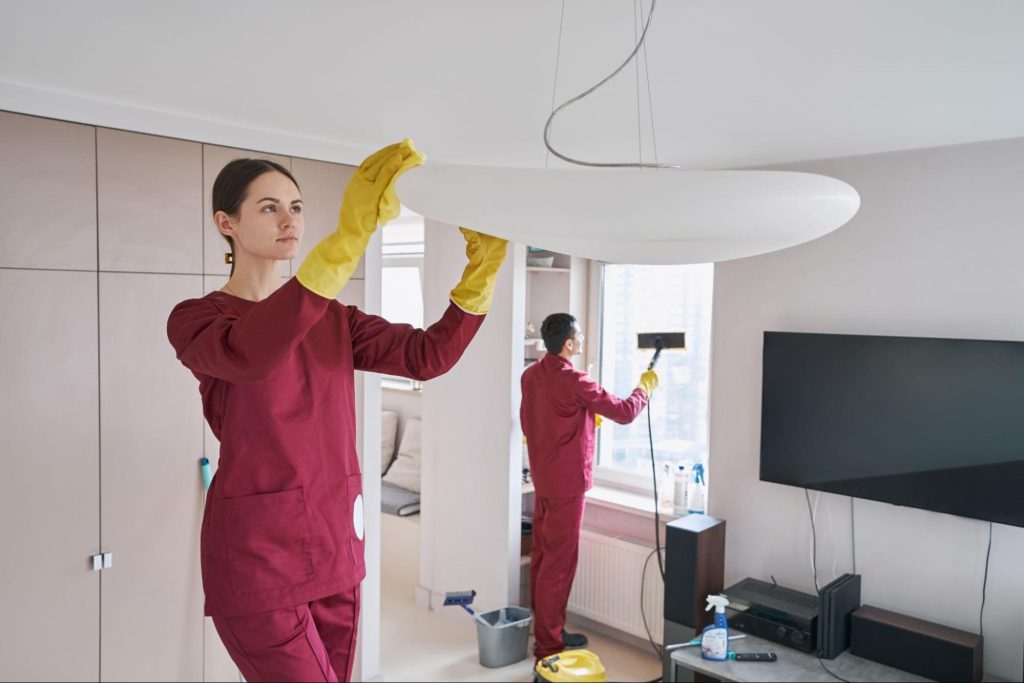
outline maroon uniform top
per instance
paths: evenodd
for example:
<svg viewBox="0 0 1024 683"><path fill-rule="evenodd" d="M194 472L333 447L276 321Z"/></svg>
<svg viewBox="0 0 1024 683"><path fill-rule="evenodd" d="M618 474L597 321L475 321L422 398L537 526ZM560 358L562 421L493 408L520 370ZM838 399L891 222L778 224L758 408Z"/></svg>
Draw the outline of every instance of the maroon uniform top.
<svg viewBox="0 0 1024 683"><path fill-rule="evenodd" d="M354 370L365 370L426 380L448 371L458 360L484 320L451 304L439 321L425 330L387 321L312 293L293 278L259 304L220 292L178 303L168 319L168 336L180 361L198 377L205 418L221 443L219 467L208 494L201 535L201 557L207 616L238 616L304 603L349 589L364 578L361 478L356 446Z"/></svg>
<svg viewBox="0 0 1024 683"><path fill-rule="evenodd" d="M648 403L644 390L635 389L627 399L620 399L606 391L585 373L575 369L569 360L548 352L542 360L525 370L521 378L522 396L520 415L522 428L526 437L531 473L538 496L553 498L578 496L591 488L595 437L595 413L621 424L631 423Z"/></svg>

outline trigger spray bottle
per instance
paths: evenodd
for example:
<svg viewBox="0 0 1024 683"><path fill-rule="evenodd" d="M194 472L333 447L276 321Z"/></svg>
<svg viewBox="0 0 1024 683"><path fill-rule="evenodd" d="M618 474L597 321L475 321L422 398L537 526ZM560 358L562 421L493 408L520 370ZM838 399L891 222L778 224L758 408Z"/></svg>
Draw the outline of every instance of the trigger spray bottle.
<svg viewBox="0 0 1024 683"><path fill-rule="evenodd" d="M703 630L701 642L701 654L704 659L719 661L724 661L728 659L728 646L729 642L728 629L728 624L724 608L730 603L724 595L709 595L707 599L706 611L715 610L714 623Z"/></svg>

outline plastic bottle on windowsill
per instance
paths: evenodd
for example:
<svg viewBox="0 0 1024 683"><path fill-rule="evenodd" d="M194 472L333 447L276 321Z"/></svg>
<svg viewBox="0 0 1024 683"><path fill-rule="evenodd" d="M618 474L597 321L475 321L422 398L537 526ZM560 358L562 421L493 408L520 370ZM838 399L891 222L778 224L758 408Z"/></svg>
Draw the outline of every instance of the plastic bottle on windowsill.
<svg viewBox="0 0 1024 683"><path fill-rule="evenodd" d="M677 467L674 478L674 487L672 511L675 516L684 516L689 513L688 504L688 478L687 463L680 463Z"/></svg>
<svg viewBox="0 0 1024 683"><path fill-rule="evenodd" d="M671 463L664 463L658 486L659 499L658 504L659 510L665 512L670 512L673 507L673 498L675 485Z"/></svg>

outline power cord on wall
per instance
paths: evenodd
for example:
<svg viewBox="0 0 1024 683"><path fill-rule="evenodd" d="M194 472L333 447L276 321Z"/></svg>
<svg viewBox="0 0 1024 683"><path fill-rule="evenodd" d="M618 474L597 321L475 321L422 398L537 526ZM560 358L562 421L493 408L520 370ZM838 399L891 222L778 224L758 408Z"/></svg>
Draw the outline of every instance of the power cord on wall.
<svg viewBox="0 0 1024 683"><path fill-rule="evenodd" d="M820 590L818 582L818 578L816 564L816 534L814 514L811 503L808 489L805 489L805 493L811 528L811 539L812 543L811 552L811 567L816 593Z"/></svg>
<svg viewBox="0 0 1024 683"><path fill-rule="evenodd" d="M984 636L984 627L983 618L986 599L988 571L992 542L993 524L990 520L989 525L989 533L988 542L985 560L985 565L982 594L981 606L979 614L979 635Z"/></svg>
<svg viewBox="0 0 1024 683"><path fill-rule="evenodd" d="M852 548L851 552L852 558L852 573L856 575L856 549L855 532L854 499L851 495L850 500L850 514L851 536L851 544Z"/></svg>
<svg viewBox="0 0 1024 683"><path fill-rule="evenodd" d="M818 587L818 580L816 564L816 531L813 510L811 506L810 498L808 489L805 489L805 497L807 504L811 526L812 554L812 573L816 592L821 590ZM825 665L819 652L817 659L819 664L824 671L834 678L844 683L851 683L846 679L842 678L833 672Z"/></svg>

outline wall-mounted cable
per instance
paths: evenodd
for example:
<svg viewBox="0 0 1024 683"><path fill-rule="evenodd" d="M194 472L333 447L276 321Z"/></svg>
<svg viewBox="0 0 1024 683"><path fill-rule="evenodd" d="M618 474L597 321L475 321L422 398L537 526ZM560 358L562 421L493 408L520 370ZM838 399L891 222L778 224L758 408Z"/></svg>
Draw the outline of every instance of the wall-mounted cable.
<svg viewBox="0 0 1024 683"><path fill-rule="evenodd" d="M989 522L988 544L985 559L985 564L981 604L979 615L979 635L983 636L984 632L984 624L983 620L987 589L987 582L989 570L989 563L992 543L993 523Z"/></svg>

